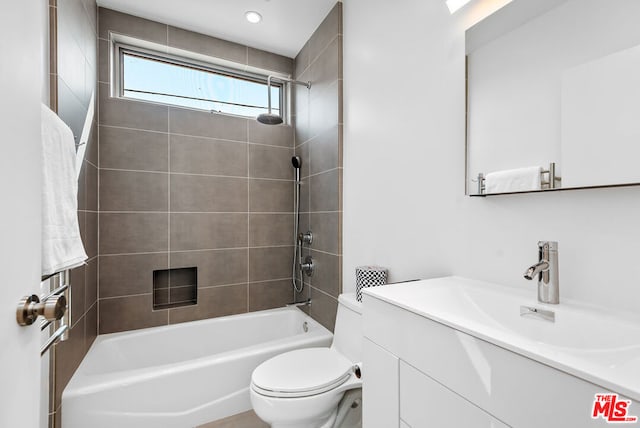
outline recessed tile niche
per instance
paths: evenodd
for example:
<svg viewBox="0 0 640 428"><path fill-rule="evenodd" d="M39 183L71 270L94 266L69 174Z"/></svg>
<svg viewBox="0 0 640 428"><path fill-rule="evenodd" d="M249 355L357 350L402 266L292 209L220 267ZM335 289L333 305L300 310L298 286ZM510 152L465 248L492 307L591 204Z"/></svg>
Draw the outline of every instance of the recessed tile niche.
<svg viewBox="0 0 640 428"><path fill-rule="evenodd" d="M153 309L164 309L197 304L197 267L189 267L183 268L160 270L153 270Z"/></svg>

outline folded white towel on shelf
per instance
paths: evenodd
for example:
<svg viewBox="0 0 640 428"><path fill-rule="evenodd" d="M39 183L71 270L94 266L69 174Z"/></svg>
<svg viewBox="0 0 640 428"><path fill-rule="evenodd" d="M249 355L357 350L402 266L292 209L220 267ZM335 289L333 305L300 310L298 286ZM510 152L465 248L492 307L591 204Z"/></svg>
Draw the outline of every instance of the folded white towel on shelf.
<svg viewBox="0 0 640 428"><path fill-rule="evenodd" d="M540 166L529 167L499 171L488 173L485 178L485 194L506 193L528 191L541 190L542 186L542 175L543 168Z"/></svg>
<svg viewBox="0 0 640 428"><path fill-rule="evenodd" d="M60 271L82 265L87 258L80 235L77 213L77 199L78 187L76 169L76 154L75 143L72 131L53 111L43 105L41 126L42 138L42 275L47 275Z"/></svg>

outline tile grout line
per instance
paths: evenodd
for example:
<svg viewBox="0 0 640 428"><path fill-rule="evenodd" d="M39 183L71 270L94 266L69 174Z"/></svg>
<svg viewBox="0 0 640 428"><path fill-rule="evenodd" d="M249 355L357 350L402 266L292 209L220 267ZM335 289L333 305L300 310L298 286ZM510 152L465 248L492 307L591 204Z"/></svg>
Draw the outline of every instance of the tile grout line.
<svg viewBox="0 0 640 428"><path fill-rule="evenodd" d="M314 286L309 283L308 283L311 288L323 294L328 297L329 297L337 302L338 300L338 298L328 293L321 289Z"/></svg>
<svg viewBox="0 0 640 428"><path fill-rule="evenodd" d="M171 134L175 136L194 138L195 139L212 140L218 142L244 144L269 147L288 150L292 148L279 145L248 141L236 140L225 138L179 133L172 132ZM116 125L100 124L101 127L109 128L143 132L158 134L169 134L169 132L155 130L142 128L136 128ZM251 120L247 118L241 118L247 121Z"/></svg>
<svg viewBox="0 0 640 428"><path fill-rule="evenodd" d="M247 248L246 252L247 262L247 274L246 279L247 283L246 287L246 312L249 312L250 296L250 289L249 285L250 277L250 254L251 252L249 248L250 242L250 215L247 215ZM251 182L251 178L250 152L248 144L246 157L247 161L247 209L250 213L251 207L251 188L250 184ZM250 138L250 130L249 123L247 120L246 125L247 140L251 139ZM248 61L248 48L247 50L247 63Z"/></svg>
<svg viewBox="0 0 640 428"><path fill-rule="evenodd" d="M330 173L341 169L343 168L338 166L327 170L312 174L308 175L307 178L309 178L316 177L320 175ZM310 162L309 162L311 165L311 152L310 155Z"/></svg>
<svg viewBox="0 0 640 428"><path fill-rule="evenodd" d="M342 36L342 34L338 32L335 36L333 36L316 56L312 60L310 56L309 58L309 62L306 68L299 73L301 75L305 73L318 59L321 55L322 55L327 51L330 46L337 38Z"/></svg>
<svg viewBox="0 0 640 428"><path fill-rule="evenodd" d="M231 214L239 215L243 214L248 215L293 215L293 212L259 212L237 211L143 211L105 210L100 213L109 214L179 214L211 214L222 215L226 214L233 215ZM329 213L338 212L340 211L314 211L314 213ZM86 211L82 211L82 212L94 214L96 212Z"/></svg>
<svg viewBox="0 0 640 428"><path fill-rule="evenodd" d="M309 251L315 252L331 256L338 257L342 256L341 254L328 252L328 251L321 250L310 248L309 247Z"/></svg>
<svg viewBox="0 0 640 428"><path fill-rule="evenodd" d="M239 286L243 285L256 284L271 283L290 280L292 278L286 277L288 278L266 279L257 281L232 283L208 285L196 288L199 289L208 289L228 287ZM140 293L130 294L111 296L106 296L99 299L100 300L110 300L126 298L144 296L151 296L155 293L151 292L152 293ZM179 288L188 288L192 286L190 286L176 287ZM165 287L161 290L165 290L170 289ZM160 310L166 310L165 308Z"/></svg>
<svg viewBox="0 0 640 428"><path fill-rule="evenodd" d="M209 174L198 173L182 172L169 172L153 170L119 169L121 168L101 168L101 170L107 171L122 172L139 173L162 174L168 174L186 176L204 177L217 178L240 179L271 181L278 182L292 182L292 179L287 179L263 177L251 177L231 175ZM319 172L314 175L320 174ZM328 172L327 170L322 172Z"/></svg>
<svg viewBox="0 0 640 428"><path fill-rule="evenodd" d="M311 174L313 161L312 153L309 147L309 174L307 178L308 184L307 188L308 198L308 203L307 207L309 211L308 216L307 222L308 220L308 226L309 230L312 230L311 217L312 198L311 185L311 181L314 176ZM309 104L309 115L311 115L311 104ZM309 103L311 103L311 93L309 96ZM311 250L309 247L307 251ZM309 127L311 126L309 122ZM311 281L311 278L308 279Z"/></svg>
<svg viewBox="0 0 640 428"><path fill-rule="evenodd" d="M202 113L216 117L229 118L231 120L248 122L254 119L253 117L236 115L213 111L187 107L164 103L156 102L140 99L121 97L116 97L110 96L109 99L114 100L119 103L132 104L137 104L145 106L155 106L159 108L174 109L189 112ZM163 131L151 129L127 127L123 126L106 124L102 126L111 126L109 127L146 131L160 133L168 133ZM247 141L228 139L213 137L185 134L176 132L175 135L204 138L221 139L238 142L247 142ZM108 86L110 82L99 81L100 86ZM262 143L249 142L253 144L264 144ZM283 127L290 127L292 126L287 124Z"/></svg>
<svg viewBox="0 0 640 428"><path fill-rule="evenodd" d="M259 249L289 248L294 246L290 244L281 244L279 245L269 245L263 246L245 247L232 247L216 248L198 249L176 250L172 250L173 253L186 253L197 252L220 251L225 251ZM169 251L145 251L141 252L117 253L104 254L102 257L131 256L144 255L165 254Z"/></svg>
<svg viewBox="0 0 640 428"><path fill-rule="evenodd" d="M325 45L319 53L314 59L310 59L310 64L312 64L317 61L320 56L328 49L335 40L343 36L339 31L335 33L335 34Z"/></svg>
<svg viewBox="0 0 640 428"><path fill-rule="evenodd" d="M96 141L97 147L97 177L97 199L98 203L96 219L97 247L96 251L97 255L96 278L96 316L97 320L96 327L96 336L100 335L100 305L98 304L100 297L100 225L100 167L101 163L100 148L100 123L101 115L99 97L100 84L96 83L96 91L97 99L93 101L96 103L96 127L97 137ZM98 9L96 9L96 30L99 35L99 16ZM97 61L99 65L100 54L99 50L100 44L96 43Z"/></svg>
<svg viewBox="0 0 640 428"><path fill-rule="evenodd" d="M167 109L167 172L168 170L167 178L168 182L167 195L167 266L169 270L169 287L171 287L171 280L170 282L171 274L171 223L170 224L171 216L171 140L170 135L171 128L170 124L171 120L170 109ZM170 311L167 310L167 325L170 325ZM171 304L171 293L169 290L169 301ZM168 25L167 27L167 44L168 42ZM151 300L155 297L155 293L154 293Z"/></svg>

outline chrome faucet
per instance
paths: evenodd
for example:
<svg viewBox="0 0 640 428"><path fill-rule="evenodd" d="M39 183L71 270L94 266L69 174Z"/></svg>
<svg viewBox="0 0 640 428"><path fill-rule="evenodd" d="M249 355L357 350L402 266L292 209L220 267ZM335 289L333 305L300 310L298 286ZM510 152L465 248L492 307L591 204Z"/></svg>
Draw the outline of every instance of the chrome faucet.
<svg viewBox="0 0 640 428"><path fill-rule="evenodd" d="M531 280L537 276L538 278L538 301L542 303L555 304L559 304L559 283L558 260L558 243L554 241L540 241L538 244L538 254L539 262L528 268L524 275L524 279Z"/></svg>

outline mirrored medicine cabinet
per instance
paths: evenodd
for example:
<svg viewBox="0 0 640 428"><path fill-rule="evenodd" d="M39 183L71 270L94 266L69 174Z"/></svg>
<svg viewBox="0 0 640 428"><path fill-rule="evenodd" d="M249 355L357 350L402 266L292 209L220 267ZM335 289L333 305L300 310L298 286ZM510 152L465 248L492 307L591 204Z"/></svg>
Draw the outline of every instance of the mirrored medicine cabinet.
<svg viewBox="0 0 640 428"><path fill-rule="evenodd" d="M466 192L470 196L506 193L633 185L640 184L640 24L640 0L515 0L466 31L467 85ZM487 175L492 180L508 170L520 171L531 167L541 172L538 186L512 191L493 186L486 188Z"/></svg>

